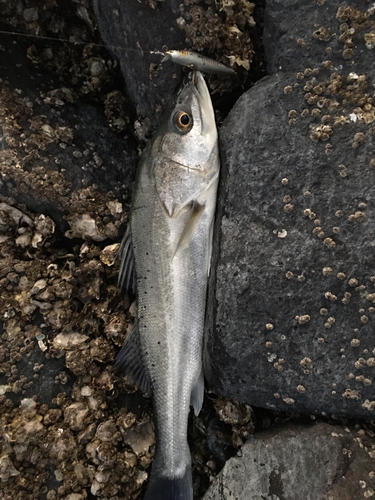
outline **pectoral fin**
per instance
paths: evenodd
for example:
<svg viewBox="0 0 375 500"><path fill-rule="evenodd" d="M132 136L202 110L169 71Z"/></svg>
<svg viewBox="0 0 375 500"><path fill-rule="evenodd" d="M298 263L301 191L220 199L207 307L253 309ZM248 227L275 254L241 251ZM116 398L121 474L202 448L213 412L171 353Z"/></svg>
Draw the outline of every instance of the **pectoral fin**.
<svg viewBox="0 0 375 500"><path fill-rule="evenodd" d="M209 182L202 175L198 170L194 170L175 162L169 162L163 157L154 159L153 166L153 172L155 183L155 188L161 203L166 212L170 218L174 218L178 217L181 211L200 196L205 190Z"/></svg>
<svg viewBox="0 0 375 500"><path fill-rule="evenodd" d="M191 406L193 406L195 416L198 416L202 407L204 396L204 378L203 369L202 369L197 381L192 391L191 396Z"/></svg>
<svg viewBox="0 0 375 500"><path fill-rule="evenodd" d="M191 236L194 232L205 207L206 206L202 205L195 201L191 203L191 209L189 218L182 232L175 250L173 256L174 257L176 255L177 251L182 250L187 247Z"/></svg>
<svg viewBox="0 0 375 500"><path fill-rule="evenodd" d="M141 391L148 395L151 395L151 388L149 379L144 369L138 326L138 321L136 320L132 329L128 336L127 336L123 345L120 351L116 357L114 365L116 369L124 373L131 382L138 386Z"/></svg>
<svg viewBox="0 0 375 500"><path fill-rule="evenodd" d="M121 261L118 279L118 288L121 289L126 288L124 289L128 291L132 291L135 295L136 291L136 284L134 262L134 256L133 251L131 234L130 227L130 223L129 223L126 230L121 243L117 256Z"/></svg>

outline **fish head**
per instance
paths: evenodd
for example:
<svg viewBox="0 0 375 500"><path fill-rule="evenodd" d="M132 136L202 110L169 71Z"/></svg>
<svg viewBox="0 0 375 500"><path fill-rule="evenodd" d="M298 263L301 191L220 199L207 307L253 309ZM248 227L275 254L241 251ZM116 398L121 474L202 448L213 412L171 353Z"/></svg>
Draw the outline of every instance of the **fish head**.
<svg viewBox="0 0 375 500"><path fill-rule="evenodd" d="M163 137L159 147L163 156L185 168L201 171L205 173L213 167L210 159L217 150L217 141L218 137L213 107L208 89L201 72L195 71L192 79L182 90L163 131Z"/></svg>

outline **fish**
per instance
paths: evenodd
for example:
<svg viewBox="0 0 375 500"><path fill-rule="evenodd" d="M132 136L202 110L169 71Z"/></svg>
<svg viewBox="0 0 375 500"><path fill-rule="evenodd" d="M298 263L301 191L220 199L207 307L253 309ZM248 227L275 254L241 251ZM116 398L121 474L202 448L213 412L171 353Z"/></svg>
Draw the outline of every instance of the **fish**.
<svg viewBox="0 0 375 500"><path fill-rule="evenodd" d="M187 439L188 416L192 405L196 416L201 411L204 395L204 380L202 356L207 283L210 270L213 228L220 166L217 131L211 98L203 76L199 71L194 71L192 78L183 88L178 96L172 112L156 132L142 154L137 171L130 212L130 221L120 247L121 268L119 275L119 286L135 286L137 297L137 316L133 327L115 361L115 366L122 371L145 392L152 394L156 435L156 449L144 500L193 500L191 457Z"/></svg>
<svg viewBox="0 0 375 500"><path fill-rule="evenodd" d="M225 65L207 57L192 51L178 50L170 50L165 52L164 57L161 62L169 60L186 67L194 68L199 71L205 73L209 74L224 75L232 75L236 74L235 70Z"/></svg>

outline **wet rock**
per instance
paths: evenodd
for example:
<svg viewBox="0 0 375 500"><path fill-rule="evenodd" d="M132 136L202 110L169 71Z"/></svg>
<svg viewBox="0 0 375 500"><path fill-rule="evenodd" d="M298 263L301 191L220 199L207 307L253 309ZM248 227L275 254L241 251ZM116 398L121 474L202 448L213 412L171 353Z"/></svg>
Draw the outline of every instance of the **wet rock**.
<svg viewBox="0 0 375 500"><path fill-rule="evenodd" d="M375 406L373 394L374 372L373 368L375 319L372 299L375 288L372 235L375 227L373 148L375 125L373 86L375 75L372 51L366 47L365 36L375 23L374 11L369 16L367 1L356 2L343 17L341 3L272 1L267 4L267 26L268 54L284 53L281 71L263 79L241 97L220 129L222 168L222 180L219 195L219 216L216 221L214 252L219 244L216 290L211 285L211 298L217 307L215 314L209 306L211 324L206 347L206 370L211 389L219 394L257 406L279 410L354 416L373 419ZM337 35L320 40L315 32L320 25ZM354 55L349 61L342 54L350 44ZM307 62L304 53L315 50L316 57ZM286 34L281 39L275 38L272 29ZM297 43L303 30L306 46ZM300 22L290 23L291 11ZM272 72L277 69L270 54Z"/></svg>
<svg viewBox="0 0 375 500"><path fill-rule="evenodd" d="M237 456L229 460L203 498L207 500L246 498L256 500L282 498L286 500L293 500L297 498L326 498L332 500L349 500L374 497L375 491L375 476L374 472L375 458L371 447L374 443L374 435L370 436L363 430L345 428L322 423L313 426L292 425L256 434L243 446Z"/></svg>

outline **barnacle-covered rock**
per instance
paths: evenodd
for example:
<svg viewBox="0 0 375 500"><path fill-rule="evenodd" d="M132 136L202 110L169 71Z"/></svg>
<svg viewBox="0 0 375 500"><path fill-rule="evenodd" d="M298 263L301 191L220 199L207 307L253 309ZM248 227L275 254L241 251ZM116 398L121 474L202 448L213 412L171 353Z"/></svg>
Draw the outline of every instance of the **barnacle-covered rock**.
<svg viewBox="0 0 375 500"><path fill-rule="evenodd" d="M72 239L73 238L91 239L94 241L104 241L105 237L100 231L94 219L88 214L83 214L76 216L75 214L69 221L71 228L70 230L65 232L65 236Z"/></svg>
<svg viewBox="0 0 375 500"><path fill-rule="evenodd" d="M130 446L135 454L139 456L146 453L149 449L151 445L155 443L155 434L150 421L146 421L134 426L127 430L123 437L124 443Z"/></svg>
<svg viewBox="0 0 375 500"><path fill-rule="evenodd" d="M375 214L368 186L374 186L373 151L374 123L372 114L374 106L373 84L375 77L373 57L366 46L365 34L375 26L374 11L365 0L348 5L322 1L276 0L266 4L264 37L269 76L241 96L221 127L221 149L225 179L218 197L219 202L214 237L214 261L217 253L216 282L212 282L208 316L211 320L206 345L206 375L213 392L269 409L372 419L374 410L365 401L372 401L373 374L367 362L373 355L374 310L366 297L373 289L373 252L369 249L368 240ZM291 11L299 22L291 24ZM262 137L261 144L255 139L260 133ZM242 199L250 203L237 203Z"/></svg>
<svg viewBox="0 0 375 500"><path fill-rule="evenodd" d="M73 332L65 333L61 332L53 338L53 346L57 349L67 350L73 347L79 346L85 342L89 337L86 335L81 334L77 332Z"/></svg>
<svg viewBox="0 0 375 500"><path fill-rule="evenodd" d="M26 398L21 401L20 409L21 413L28 416L28 417L32 417L36 415L37 411L37 402L30 398Z"/></svg>
<svg viewBox="0 0 375 500"><path fill-rule="evenodd" d="M77 444L75 439L73 435L69 430L61 428L50 430L47 436L47 441L49 448L49 453L52 459L60 462L68 459L73 461L77 454Z"/></svg>
<svg viewBox="0 0 375 500"><path fill-rule="evenodd" d="M2 5L2 23L9 23L9 31L25 32L38 38L3 35L0 54L0 253L1 322L0 361L1 384L0 389L0 465L1 496L5 500L36 498L82 500L86 498L94 480L100 485L98 492L104 498L123 497L130 500L140 489L137 460L129 467L125 462L125 452L132 454L122 440L122 427L116 423L119 392L127 398L122 381L110 371L113 357L123 339L119 324L106 328L115 317L126 327L128 298L116 289L118 266L114 256L128 216L129 193L138 157L132 145L109 130L103 111L103 106L113 129L126 135L130 118L127 102L117 90L116 65L102 47L87 42L98 40L92 31L95 23L91 8L71 1L40 6L32 0L27 9L19 9L13 1ZM75 232L73 241L64 235L72 221ZM46 68L62 77L65 82L45 72ZM84 449L94 441L92 456ZM79 42L62 45L58 38Z"/></svg>
<svg viewBox="0 0 375 500"><path fill-rule="evenodd" d="M7 455L1 455L0 458L0 478L3 483L7 482L11 476L18 476L20 473L14 466L9 456Z"/></svg>
<svg viewBox="0 0 375 500"><path fill-rule="evenodd" d="M101 441L108 442L113 442L121 439L121 436L114 421L113 420L109 420L101 423L98 427L96 431L96 438L100 439Z"/></svg>
<svg viewBox="0 0 375 500"><path fill-rule="evenodd" d="M100 255L100 258L103 263L108 266L113 266L116 260L119 247L118 243L111 245L105 247L102 251Z"/></svg>
<svg viewBox="0 0 375 500"><path fill-rule="evenodd" d="M80 347L80 350L74 350L66 352L65 360L67 368L71 370L74 374L78 376L80 375L84 375L89 372L92 361L92 357L90 355L89 347L85 344L85 348Z"/></svg>
<svg viewBox="0 0 375 500"><path fill-rule="evenodd" d="M90 411L88 407L83 403L77 402L70 405L64 409L64 422L71 430L76 431L81 431L87 424Z"/></svg>
<svg viewBox="0 0 375 500"><path fill-rule="evenodd" d="M18 416L12 423L12 439L16 444L26 445L30 443L36 443L45 436L46 430L41 422L42 418L40 415L36 415L31 419L25 419Z"/></svg>

